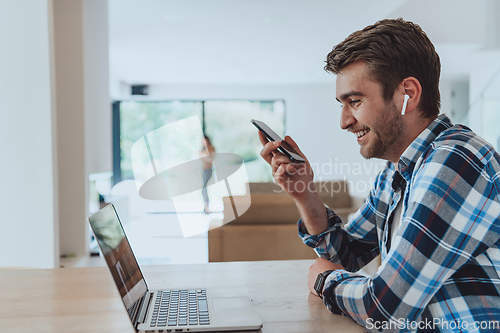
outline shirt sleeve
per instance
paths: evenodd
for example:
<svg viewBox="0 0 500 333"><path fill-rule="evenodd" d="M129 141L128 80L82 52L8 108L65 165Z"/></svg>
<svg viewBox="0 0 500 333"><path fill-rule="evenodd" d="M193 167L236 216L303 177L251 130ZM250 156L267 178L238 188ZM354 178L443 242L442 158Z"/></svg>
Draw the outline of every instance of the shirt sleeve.
<svg viewBox="0 0 500 333"><path fill-rule="evenodd" d="M356 213L354 213L347 224L343 226L342 220L335 214L334 210L327 208L328 226L325 231L317 235L309 235L301 218L298 222L298 230L299 236L307 246L312 247L319 256L341 265L352 271L356 271L363 267L379 254L378 239L375 219L377 212L379 193L385 187L388 169L384 169L377 176L368 197Z"/></svg>
<svg viewBox="0 0 500 333"><path fill-rule="evenodd" d="M331 311L340 310L360 324L366 327L369 319L373 321L399 321L403 319L418 320L430 301L443 285L462 265L495 244L499 239L499 219L500 205L495 184L484 171L485 167L480 160L461 147L441 147L431 151L413 177L414 181L410 191L407 209L391 249L376 274L371 277L362 276L343 270L336 270L328 276L324 289L324 302Z"/></svg>

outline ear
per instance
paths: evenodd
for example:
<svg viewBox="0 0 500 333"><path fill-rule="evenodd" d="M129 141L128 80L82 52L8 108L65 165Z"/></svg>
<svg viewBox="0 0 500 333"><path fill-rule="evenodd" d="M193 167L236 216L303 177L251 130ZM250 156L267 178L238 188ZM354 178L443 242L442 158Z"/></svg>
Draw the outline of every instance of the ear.
<svg viewBox="0 0 500 333"><path fill-rule="evenodd" d="M394 93L400 95L396 97L396 102L401 110L404 100L404 94L408 95L409 97L406 108L406 113L411 113L419 108L420 101L422 92L422 88L419 80L414 77L408 77L402 80L402 81Z"/></svg>

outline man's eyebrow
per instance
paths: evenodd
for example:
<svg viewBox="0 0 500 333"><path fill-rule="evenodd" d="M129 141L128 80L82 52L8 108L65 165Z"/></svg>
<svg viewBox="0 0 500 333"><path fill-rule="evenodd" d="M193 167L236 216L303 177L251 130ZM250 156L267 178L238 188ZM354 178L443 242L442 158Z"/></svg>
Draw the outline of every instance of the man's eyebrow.
<svg viewBox="0 0 500 333"><path fill-rule="evenodd" d="M336 100L341 103L341 101L345 100L349 97L354 96L363 96L365 95L361 92L357 91L350 91L340 96L340 101L337 97Z"/></svg>

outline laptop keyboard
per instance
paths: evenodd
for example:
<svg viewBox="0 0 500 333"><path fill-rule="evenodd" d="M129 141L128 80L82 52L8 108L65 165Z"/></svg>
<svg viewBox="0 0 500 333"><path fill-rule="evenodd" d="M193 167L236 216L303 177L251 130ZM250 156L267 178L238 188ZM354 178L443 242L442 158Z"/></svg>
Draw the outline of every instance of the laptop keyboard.
<svg viewBox="0 0 500 333"><path fill-rule="evenodd" d="M206 289L192 289L188 290L171 290L159 291L154 302L152 317L150 327L179 326L204 325L209 325L209 319Z"/></svg>

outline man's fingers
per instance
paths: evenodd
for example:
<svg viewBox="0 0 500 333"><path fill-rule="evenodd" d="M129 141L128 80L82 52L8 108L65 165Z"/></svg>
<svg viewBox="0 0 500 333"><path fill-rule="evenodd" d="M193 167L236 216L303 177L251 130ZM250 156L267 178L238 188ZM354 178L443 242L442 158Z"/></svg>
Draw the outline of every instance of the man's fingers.
<svg viewBox="0 0 500 333"><path fill-rule="evenodd" d="M276 170L275 174L277 177L281 177L285 175L285 170L284 165L280 165Z"/></svg>
<svg viewBox="0 0 500 333"><path fill-rule="evenodd" d="M280 167L277 168L276 172L274 172L273 177L276 183L280 185L283 185L285 182L284 168L280 166Z"/></svg>
<svg viewBox="0 0 500 333"><path fill-rule="evenodd" d="M291 162L289 158L282 154L277 152L273 152L273 157L271 161L271 164L273 172L276 172L276 169L282 164L286 164Z"/></svg>
<svg viewBox="0 0 500 333"><path fill-rule="evenodd" d="M305 155L302 153L300 149L296 143L290 136L286 136L284 141L285 141L286 145L287 144L301 156L305 159L306 159Z"/></svg>
<svg viewBox="0 0 500 333"><path fill-rule="evenodd" d="M292 163L285 165L285 170L287 174L292 175L298 174L297 173L297 169L294 164L290 164Z"/></svg>
<svg viewBox="0 0 500 333"><path fill-rule="evenodd" d="M262 144L263 145L267 144L269 141L262 132L263 131L258 130L260 131L258 131L259 139Z"/></svg>
<svg viewBox="0 0 500 333"><path fill-rule="evenodd" d="M287 174L285 170L285 165L287 164L283 164L278 167L278 168L273 176L276 183L281 186L282 189L287 192L293 191L293 182L290 181L290 177Z"/></svg>
<svg viewBox="0 0 500 333"><path fill-rule="evenodd" d="M298 152L300 152L300 150L298 146L294 140L289 136L286 136L285 139L286 142L294 149Z"/></svg>
<svg viewBox="0 0 500 333"><path fill-rule="evenodd" d="M272 152L277 150L276 149L279 147L280 142L267 142L264 146L260 153L260 154L264 159L267 163L271 164L271 161L273 156Z"/></svg>

